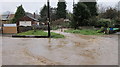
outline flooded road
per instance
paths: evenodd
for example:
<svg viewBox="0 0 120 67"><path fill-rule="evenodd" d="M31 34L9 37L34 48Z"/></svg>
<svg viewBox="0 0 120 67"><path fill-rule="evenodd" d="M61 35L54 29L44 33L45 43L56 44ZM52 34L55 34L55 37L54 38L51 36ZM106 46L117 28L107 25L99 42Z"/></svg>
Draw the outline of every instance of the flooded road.
<svg viewBox="0 0 120 67"><path fill-rule="evenodd" d="M2 54L3 52L2 59L3 59L2 64L5 65L118 65L118 37L117 35L99 36L92 36L82 35L66 33L57 31L52 31L54 32L62 34L66 36L66 37L62 39L58 39L40 38L19 38L3 37L3 42L2 46L3 48Z"/></svg>
<svg viewBox="0 0 120 67"><path fill-rule="evenodd" d="M0 34L0 66L2 66L2 34Z"/></svg>

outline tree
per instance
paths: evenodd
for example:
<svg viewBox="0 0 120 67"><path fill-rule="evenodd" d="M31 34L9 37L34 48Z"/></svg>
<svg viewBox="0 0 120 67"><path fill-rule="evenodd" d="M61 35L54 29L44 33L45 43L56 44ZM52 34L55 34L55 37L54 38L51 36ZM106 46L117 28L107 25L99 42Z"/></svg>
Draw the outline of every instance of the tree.
<svg viewBox="0 0 120 67"><path fill-rule="evenodd" d="M21 4L18 8L17 6L17 12L16 10L15 15L13 19L12 18L12 23L16 23L18 19L24 16L25 16L25 12Z"/></svg>
<svg viewBox="0 0 120 67"><path fill-rule="evenodd" d="M57 5L57 12L56 16L57 14L57 19L64 18L65 20L66 16L66 2L60 2L60 0L59 1Z"/></svg>
<svg viewBox="0 0 120 67"><path fill-rule="evenodd" d="M40 14L41 18L40 21L47 21L47 17L48 13L47 10L48 12L48 8L45 4L40 12Z"/></svg>
<svg viewBox="0 0 120 67"><path fill-rule="evenodd" d="M104 18L109 19L113 19L117 18L118 14L118 11L116 9L110 8L106 10L106 11L103 15Z"/></svg>
<svg viewBox="0 0 120 67"><path fill-rule="evenodd" d="M96 0L90 0L90 2L83 2L88 8L90 11L91 16L94 17L92 16L97 16L98 15L97 10L97 4Z"/></svg>
<svg viewBox="0 0 120 67"><path fill-rule="evenodd" d="M51 21L55 21L57 19L56 16L56 10L58 9L54 8L51 7L50 9L50 13Z"/></svg>
<svg viewBox="0 0 120 67"><path fill-rule="evenodd" d="M72 16L73 18L72 14L73 15L71 12L67 11L66 15L66 19L72 20Z"/></svg>
<svg viewBox="0 0 120 67"><path fill-rule="evenodd" d="M40 12L40 17L42 17L38 20L45 22L43 21L47 21L48 11L48 6L44 5L41 11ZM50 13L51 22L52 21L56 20L56 8L54 8L50 7L50 11L49 9Z"/></svg>
<svg viewBox="0 0 120 67"><path fill-rule="evenodd" d="M75 29L79 27L80 26L85 26L89 24L88 20L91 15L90 16L90 12L86 5L84 3L78 2L79 3L74 6L73 15L73 19L74 19L72 23L72 26L73 24Z"/></svg>

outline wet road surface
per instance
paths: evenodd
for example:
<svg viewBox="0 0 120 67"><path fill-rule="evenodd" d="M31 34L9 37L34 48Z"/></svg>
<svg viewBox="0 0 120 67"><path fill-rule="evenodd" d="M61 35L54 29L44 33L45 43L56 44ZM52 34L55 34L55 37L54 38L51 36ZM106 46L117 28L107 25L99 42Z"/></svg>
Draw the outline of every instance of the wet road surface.
<svg viewBox="0 0 120 67"><path fill-rule="evenodd" d="M99 36L92 36L82 35L66 33L63 32L53 31L54 32L62 34L66 36L66 37L62 39L58 39L40 38L21 38L3 37L2 39L3 41L2 46L3 48L2 55L3 53L2 57L3 61L2 62L3 65L118 65L118 37L117 35Z"/></svg>

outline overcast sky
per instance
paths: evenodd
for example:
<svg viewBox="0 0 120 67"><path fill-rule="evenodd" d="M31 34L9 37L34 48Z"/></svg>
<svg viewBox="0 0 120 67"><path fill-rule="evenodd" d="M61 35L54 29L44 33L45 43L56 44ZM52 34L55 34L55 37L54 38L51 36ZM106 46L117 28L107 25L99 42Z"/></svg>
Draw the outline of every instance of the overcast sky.
<svg viewBox="0 0 120 67"><path fill-rule="evenodd" d="M22 4L26 12L31 12L31 13L35 12L39 13L37 12L40 12L40 9L44 6L42 5L46 4L47 0L1 0L0 5L0 13L3 13L7 11L14 12L16 11L17 6L18 6ZM101 4L106 7L109 6L113 7L117 4L119 0L98 0L98 4L101 5ZM67 3L67 11L68 9L71 13L72 11L72 7L73 9L72 4L73 6L73 0L65 0ZM58 0L50 0L50 5L53 7L57 7L57 4ZM79 0L75 0L76 4L78 1Z"/></svg>

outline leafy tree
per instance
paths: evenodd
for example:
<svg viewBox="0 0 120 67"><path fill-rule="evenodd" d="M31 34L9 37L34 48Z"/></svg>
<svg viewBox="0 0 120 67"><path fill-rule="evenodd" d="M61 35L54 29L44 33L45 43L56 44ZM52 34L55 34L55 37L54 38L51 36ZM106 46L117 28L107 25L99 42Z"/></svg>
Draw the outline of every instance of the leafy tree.
<svg viewBox="0 0 120 67"><path fill-rule="evenodd" d="M48 6L44 5L41 11L40 12L40 18L41 16L40 21L44 21L42 22L47 21L48 11ZM50 10L50 17L51 21L56 20L56 8L53 8L51 6L49 12Z"/></svg>
<svg viewBox="0 0 120 67"><path fill-rule="evenodd" d="M91 16L95 16L98 15L97 10L97 4L96 0L89 0L92 2L83 2L88 8L90 11Z"/></svg>
<svg viewBox="0 0 120 67"><path fill-rule="evenodd" d="M40 21L47 21L47 17L48 13L47 10L48 12L48 8L45 4L40 12L40 14L41 18Z"/></svg>
<svg viewBox="0 0 120 67"><path fill-rule="evenodd" d="M104 18L109 19L113 19L117 18L118 14L118 11L116 9L110 8L106 10L106 11L103 15Z"/></svg>
<svg viewBox="0 0 120 67"><path fill-rule="evenodd" d="M73 24L75 29L79 27L80 26L84 26L88 25L89 21L88 23L88 20L90 16L90 12L86 5L84 3L78 2L79 3L74 6L73 17L74 21L73 19L72 26Z"/></svg>
<svg viewBox="0 0 120 67"><path fill-rule="evenodd" d="M13 19L12 18L12 23L16 23L18 19L24 16L25 16L25 12L21 4L18 8L17 6L17 10Z"/></svg>
<svg viewBox="0 0 120 67"><path fill-rule="evenodd" d="M56 14L56 10L58 9L54 8L51 7L50 9L50 13L51 21L55 21L57 19L56 16L57 18Z"/></svg>
<svg viewBox="0 0 120 67"><path fill-rule="evenodd" d="M66 16L66 2L60 2L60 0L59 1L57 5L57 12L56 16L57 14L57 19L64 18L65 20Z"/></svg>
<svg viewBox="0 0 120 67"><path fill-rule="evenodd" d="M72 20L73 14L71 12L67 12L66 15L66 19Z"/></svg>
<svg viewBox="0 0 120 67"><path fill-rule="evenodd" d="M114 27L115 21L114 20L106 19L101 19L97 21L97 26L106 27Z"/></svg>

